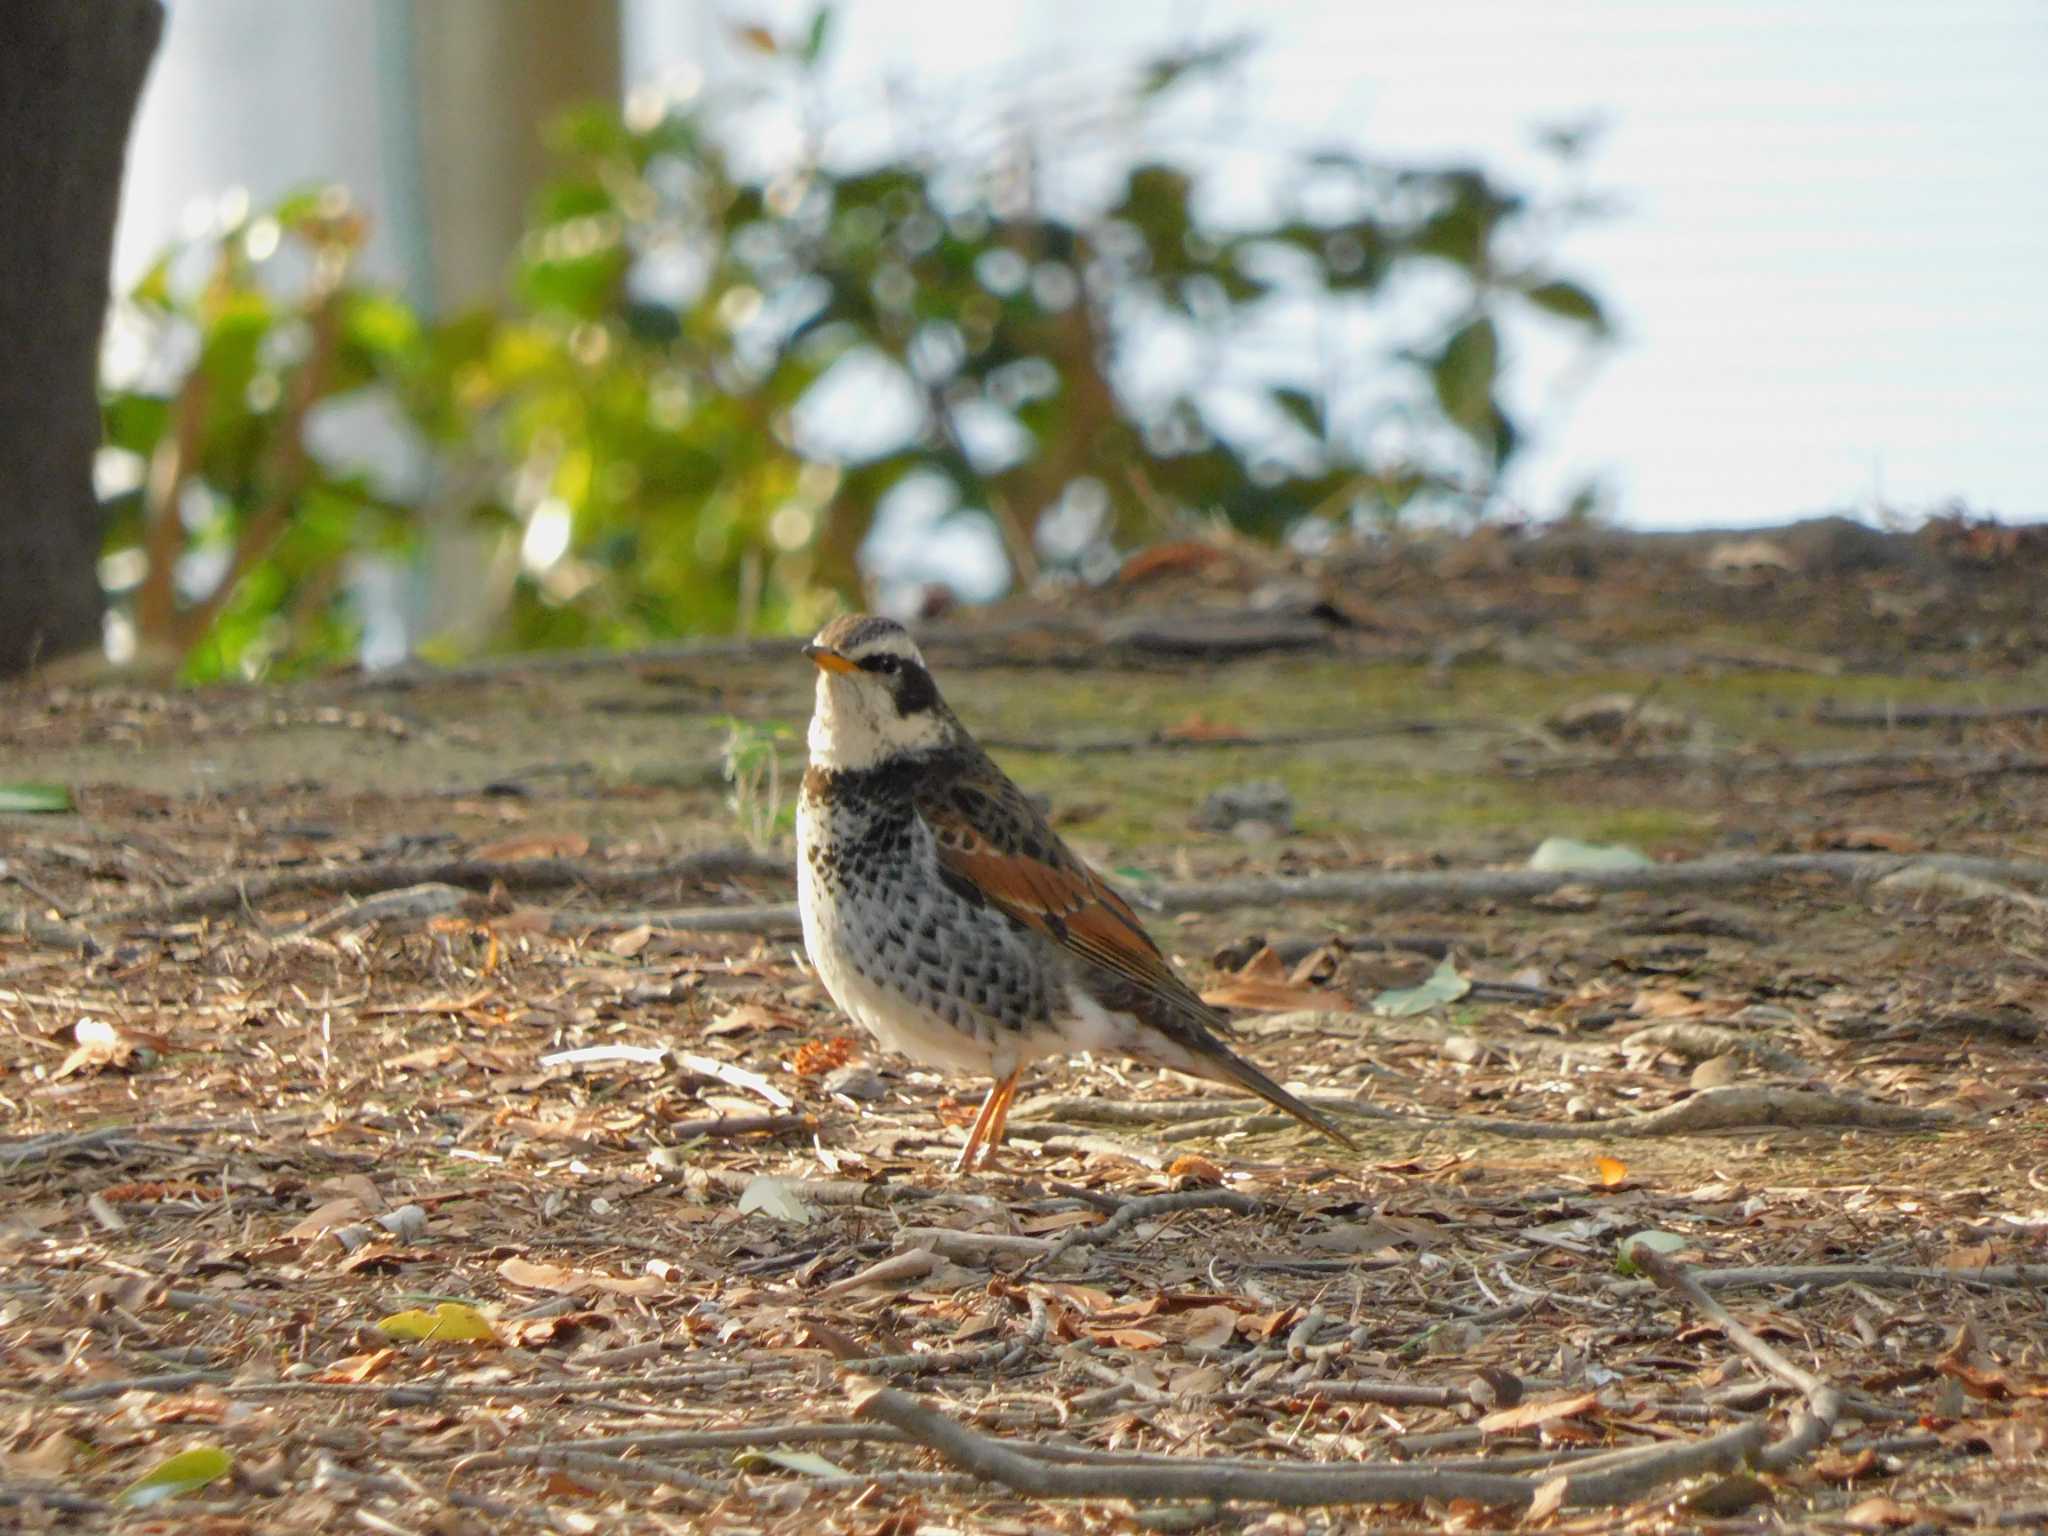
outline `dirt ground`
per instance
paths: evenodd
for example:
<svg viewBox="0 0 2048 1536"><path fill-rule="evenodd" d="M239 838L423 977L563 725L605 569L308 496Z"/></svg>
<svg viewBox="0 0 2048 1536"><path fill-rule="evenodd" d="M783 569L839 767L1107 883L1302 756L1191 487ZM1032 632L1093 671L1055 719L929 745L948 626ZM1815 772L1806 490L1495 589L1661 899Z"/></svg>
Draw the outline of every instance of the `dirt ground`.
<svg viewBox="0 0 2048 1536"><path fill-rule="evenodd" d="M0 816L0 1526L148 1531L912 1531L2015 1530L2048 1524L2048 551L2033 537L1957 524L1886 540L1817 524L1752 539L1478 538L1286 558L1217 541L1148 550L1113 587L939 622L928 649L942 688L1080 850L1138 895L1160 940L1237 1019L1239 1048L1352 1127L1356 1154L1207 1087L1114 1060L1046 1063L1018 1108L1000 1167L957 1178L948 1163L982 1090L873 1049L809 979L788 917L787 826L810 678L786 641L203 692L45 678L0 693L0 784L61 783L73 811ZM1636 849L1652 868L1589 874L1582 848L1544 891L1487 889L1552 837ZM1357 877L1349 897L1297 882L1234 905L1221 881ZM1742 863L1718 884L1631 889L1704 859ZM758 770L737 790L723 772L729 746Z"/></svg>

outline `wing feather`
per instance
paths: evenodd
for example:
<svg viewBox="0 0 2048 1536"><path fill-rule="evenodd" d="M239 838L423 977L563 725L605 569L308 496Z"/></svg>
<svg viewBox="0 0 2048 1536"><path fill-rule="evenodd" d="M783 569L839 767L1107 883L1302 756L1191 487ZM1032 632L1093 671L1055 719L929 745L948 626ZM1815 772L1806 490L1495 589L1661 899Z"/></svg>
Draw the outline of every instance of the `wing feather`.
<svg viewBox="0 0 2048 1536"><path fill-rule="evenodd" d="M1208 1022L1221 1021L1184 983L1146 932L1129 904L1066 847L1020 790L985 759L949 781L922 789L916 796L917 809L935 835L941 867L959 888L1045 935L1077 956L1138 987L1155 1001Z"/></svg>

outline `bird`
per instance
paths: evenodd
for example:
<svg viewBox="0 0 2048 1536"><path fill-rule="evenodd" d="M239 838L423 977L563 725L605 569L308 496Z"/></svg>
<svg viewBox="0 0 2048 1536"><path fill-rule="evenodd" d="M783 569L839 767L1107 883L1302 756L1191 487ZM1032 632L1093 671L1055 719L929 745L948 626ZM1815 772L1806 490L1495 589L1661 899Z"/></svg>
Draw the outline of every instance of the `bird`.
<svg viewBox="0 0 2048 1536"><path fill-rule="evenodd" d="M891 618L854 614L832 620L801 651L816 667L815 701L796 816L799 907L805 945L815 972L834 1002L883 1046L931 1066L993 1080L953 1167L963 1173L1000 1145L1021 1073L1039 1058L1103 1050L1248 1091L1354 1151L1351 1138L1217 1038L1228 1023L1178 973L1126 900L1068 848L1030 799L994 762L945 703L912 636Z"/></svg>

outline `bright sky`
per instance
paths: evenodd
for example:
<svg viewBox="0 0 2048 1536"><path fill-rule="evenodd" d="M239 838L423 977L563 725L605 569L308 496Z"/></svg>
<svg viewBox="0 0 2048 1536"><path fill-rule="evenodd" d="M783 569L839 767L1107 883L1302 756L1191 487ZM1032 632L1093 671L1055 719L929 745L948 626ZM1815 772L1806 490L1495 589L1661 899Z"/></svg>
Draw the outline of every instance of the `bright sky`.
<svg viewBox="0 0 2048 1536"><path fill-rule="evenodd" d="M1594 472L1607 479L1622 521L1667 526L1761 523L1832 509L1921 511L1954 498L2009 518L2048 519L2048 404L2040 375L2048 350L2048 0L1443 0L1431 5L1366 0L842 0L834 91L855 107L887 94L990 111L1025 91L1070 97L1075 81L1114 80L1118 64L1173 44L1252 32L1266 41L1240 73L1234 99L1210 99L1215 130L1204 150L1227 199L1256 198L1275 145L1343 141L1393 157L1476 158L1511 175L1531 168L1533 127L1600 114L1608 128L1591 164L1594 184L1623 202L1622 216L1574 236L1563 254L1619 315L1625 342L1552 420L1520 490L1535 503ZM376 127L386 95L378 22L398 0L176 0L131 151L117 266L128 277L175 229L189 200L240 183L260 202L311 178L338 177L386 213L404 168ZM723 76L730 17L799 32L813 0L628 0L629 79L647 81L694 60ZM387 221L378 250L399 256Z"/></svg>
<svg viewBox="0 0 2048 1536"><path fill-rule="evenodd" d="M2048 519L2048 408L2040 373L2048 352L2048 5L2039 0L1737 0L1448 0L1427 7L1381 0L945 0L859 0L842 6L836 83L856 102L895 80L922 98L1010 93L1039 78L1071 80L1176 42L1250 32L1265 39L1219 122L1247 143L1345 141L1388 156L1475 157L1508 173L1532 168L1531 128L1597 114L1608 126L1591 166L1594 185L1622 200L1622 216L1574 236L1565 255L1618 312L1625 342L1551 427L1523 488L1536 500L1597 471L1612 486L1623 521L1661 526L1760 523L1827 510L1926 510L1955 498L2009 518ZM629 37L636 78L700 53L711 34L697 8L640 0ZM1215 173L1252 195L1268 156L1217 148ZM797 32L810 0L766 0L722 13L772 19L783 33Z"/></svg>

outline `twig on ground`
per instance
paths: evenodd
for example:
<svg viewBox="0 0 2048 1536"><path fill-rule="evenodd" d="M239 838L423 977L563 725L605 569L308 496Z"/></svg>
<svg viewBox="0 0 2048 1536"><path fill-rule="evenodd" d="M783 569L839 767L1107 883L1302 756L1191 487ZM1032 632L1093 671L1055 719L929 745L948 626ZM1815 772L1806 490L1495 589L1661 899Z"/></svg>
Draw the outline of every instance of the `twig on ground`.
<svg viewBox="0 0 2048 1536"><path fill-rule="evenodd" d="M1832 726L1865 727L1885 729L2048 719L2048 703L2012 706L1930 706L1865 710L1836 710L1824 707L1814 711L1812 717L1816 722Z"/></svg>
<svg viewBox="0 0 2048 1536"><path fill-rule="evenodd" d="M1730 1085L1701 1090L1662 1109L1583 1122L1524 1121L1476 1115L1449 1116L1399 1113L1329 1095L1303 1095L1310 1106L1345 1116L1408 1124L1420 1129L1445 1128L1519 1139L1564 1140L1652 1137L1759 1128L1848 1128L1882 1130L1924 1129L1955 1124L1957 1117L1947 1110L1901 1106L1803 1089ZM1134 1126L1164 1122L1177 1128L1162 1134L1161 1140L1184 1140L1225 1131L1283 1130L1297 1123L1286 1116L1257 1114L1230 1115L1223 1104L1211 1100L1104 1103L1081 1098L1046 1101L1042 1107L1072 1118L1099 1117L1103 1123Z"/></svg>
<svg viewBox="0 0 2048 1536"><path fill-rule="evenodd" d="M1961 903L1996 902L2020 908L2038 915L2048 912L2048 900L2005 884L1956 871L1936 867L1910 866L1876 881L1872 888L1876 893L1913 895L1930 894Z"/></svg>
<svg viewBox="0 0 2048 1536"><path fill-rule="evenodd" d="M629 1482L658 1483L691 1494L720 1498L728 1497L733 1490L682 1468L643 1459L629 1459L586 1452L547 1451L532 1462L537 1471L562 1470L609 1477Z"/></svg>
<svg viewBox="0 0 2048 1536"><path fill-rule="evenodd" d="M1300 903L1354 903L1410 906L1435 901L1520 900L1547 895L1566 885L1616 892L1664 893L1754 887L1780 878L1808 876L1864 885L1913 866L2013 884L2048 884L2048 861L1995 859L1964 855L1840 852L1709 858L1620 870L1550 871L1525 869L1352 872L1132 886L1125 893L1147 911L1174 914ZM565 910L555 914L550 926L557 931L640 927L672 932L785 934L800 931L795 904L765 906L617 911Z"/></svg>
<svg viewBox="0 0 2048 1536"><path fill-rule="evenodd" d="M825 1179L791 1178L788 1182L792 1193L810 1205L885 1208L897 1202L958 1201L961 1197L952 1190L878 1180L869 1183L851 1179ZM706 1182L737 1198L759 1175L746 1170L711 1167L702 1170Z"/></svg>
<svg viewBox="0 0 2048 1536"><path fill-rule="evenodd" d="M2048 1287L2048 1264L2006 1264L1969 1268L1851 1263L1835 1265L1765 1266L1698 1271L1691 1277L1705 1290L1752 1289L1774 1286L1804 1287L1855 1284L1878 1289L1908 1289L1923 1285L1971 1285L1987 1287ZM1611 1289L1617 1294L1647 1290L1647 1282L1617 1282Z"/></svg>
<svg viewBox="0 0 2048 1536"><path fill-rule="evenodd" d="M446 883L427 883L382 892L360 901L350 901L308 921L269 936L275 942L303 941L340 928L364 927L384 921L412 921L441 916L461 909L465 904L478 900L474 894Z"/></svg>
<svg viewBox="0 0 2048 1536"><path fill-rule="evenodd" d="M108 1512L109 1506L102 1501L79 1495L45 1483L0 1482L0 1508L31 1508L66 1514L96 1514Z"/></svg>
<svg viewBox="0 0 2048 1536"><path fill-rule="evenodd" d="M33 1162L46 1162L97 1151L110 1150L136 1137L142 1128L130 1125L119 1125L72 1133L55 1132L0 1145L0 1165L13 1170Z"/></svg>
<svg viewBox="0 0 2048 1536"><path fill-rule="evenodd" d="M15 934L45 948L72 951L91 958L104 951L98 940L83 928L63 919L50 917L30 908L0 908L0 931Z"/></svg>
<svg viewBox="0 0 2048 1536"><path fill-rule="evenodd" d="M1169 884L1127 892L1147 908L1169 912L1213 911L1286 902L1338 901L1412 903L1435 899L1516 899L1546 895L1567 884L1607 891L1663 892L1739 888L1791 876L1817 876L1853 883L1870 882L1915 863L2024 885L2048 883L2048 861L1991 859L1962 855L1842 852L1715 857L1627 869L1584 871L1503 870L1362 872Z"/></svg>
<svg viewBox="0 0 2048 1536"><path fill-rule="evenodd" d="M1026 1266L1026 1273L1050 1267L1076 1248L1105 1244L1142 1220L1194 1209L1224 1209L1243 1216L1256 1216L1269 1210L1267 1202L1239 1193L1221 1190L1192 1190L1141 1197L1123 1203L1100 1224L1070 1229L1056 1243Z"/></svg>
<svg viewBox="0 0 2048 1536"><path fill-rule="evenodd" d="M795 936L802 931L797 905L791 903L765 906L629 910L591 910L565 909L552 914L549 924L550 932L577 933L598 929L632 929L644 927L656 932L753 934L767 936Z"/></svg>
<svg viewBox="0 0 2048 1536"><path fill-rule="evenodd" d="M225 1370L191 1370L101 1381L58 1394L57 1401L64 1403L86 1403L120 1396L132 1391L155 1392L179 1391L196 1385L223 1384L233 1381L233 1372Z"/></svg>
<svg viewBox="0 0 2048 1536"><path fill-rule="evenodd" d="M1574 777L1578 776L1699 772L1730 779L1805 775L1947 765L1964 777L1979 771L2002 771L2007 763L2025 764L2044 760L1929 747L1868 752L1827 751L1779 756L1753 751L1680 751L1637 753L1592 753L1502 762L1502 771L1514 778ZM1828 789L1821 793L1840 793L1844 790ZM2015 771L2031 771L2022 765Z"/></svg>
<svg viewBox="0 0 2048 1536"><path fill-rule="evenodd" d="M1818 792L1824 796L1842 798L1866 796L1906 790L1946 787L1953 784L1976 784L2004 777L2033 777L2048 774L2048 757L2028 756L1980 759L1944 772L1935 772L1900 778L1864 780L1849 784L1825 787Z"/></svg>
<svg viewBox="0 0 2048 1536"><path fill-rule="evenodd" d="M1639 1138L1762 1128L1913 1130L1956 1124L1957 1117L1946 1110L1916 1108L1802 1089L1731 1085L1701 1090L1661 1109L1580 1123L1534 1122L1492 1119L1481 1116L1439 1117L1433 1123L1458 1126L1462 1130L1526 1139Z"/></svg>
<svg viewBox="0 0 2048 1536"><path fill-rule="evenodd" d="M601 893L640 890L672 882L702 882L744 877L788 877L787 862L739 847L685 855L651 865L609 865L599 861L546 858L515 860L397 860L279 870L235 876L184 889L159 899L94 914L92 922L126 925L156 923L242 910L276 897L319 891L360 896L422 884L446 884L483 892L500 885L509 892L581 888Z"/></svg>
<svg viewBox="0 0 2048 1536"><path fill-rule="evenodd" d="M1181 736L1155 732L1143 735L1054 740L1043 738L985 737L983 745L993 751L1051 754L1062 756L1231 749L1286 749L1384 737L1423 737L1457 733L1508 734L1517 728L1501 722L1417 719L1362 722L1351 726L1283 731L1259 735Z"/></svg>
<svg viewBox="0 0 2048 1536"><path fill-rule="evenodd" d="M1023 1494L1039 1498L1228 1499L1297 1507L1350 1503L1416 1503L1426 1499L1466 1498L1492 1505L1522 1508L1533 1500L1544 1484L1525 1477L1421 1466L1385 1466L1210 1463L1173 1457L1128 1458L1113 1464L1052 1464L998 1439L977 1433L904 1392L865 1384L854 1392L855 1418L880 1418L964 1469ZM1738 1464L1761 1445L1766 1430L1754 1421L1700 1441L1661 1446L1599 1470L1569 1476L1560 1501L1564 1507L1588 1507L1624 1502L1666 1483L1707 1470Z"/></svg>
<svg viewBox="0 0 2048 1536"><path fill-rule="evenodd" d="M841 1362L845 1368L869 1376L924 1376L960 1370L1000 1371L1043 1343L1050 1324L1050 1311L1043 1296L1029 1297L1029 1322L1024 1334L1014 1339L999 1339L987 1345L959 1349L846 1359Z"/></svg>
<svg viewBox="0 0 2048 1536"><path fill-rule="evenodd" d="M696 1140L725 1140L751 1135L775 1135L817 1129L817 1118L809 1113L788 1113L747 1115L726 1115L673 1122L659 1128L664 1144L671 1147Z"/></svg>
<svg viewBox="0 0 2048 1536"><path fill-rule="evenodd" d="M743 1449L767 1446L854 1442L873 1443L903 1443L909 1438L891 1427L854 1423L797 1423L791 1422L718 1430L659 1431L636 1435L596 1437L558 1441L543 1445L509 1447L468 1456L455 1463L454 1474L529 1464L552 1454L585 1452L608 1455L699 1450ZM439 1460L446 1452L438 1449L421 1454Z"/></svg>
<svg viewBox="0 0 2048 1536"><path fill-rule="evenodd" d="M1044 1259L1057 1244L1050 1238L932 1227L904 1227L896 1235L899 1241L921 1247L942 1258L965 1263L987 1264L999 1257L1036 1261Z"/></svg>
<svg viewBox="0 0 2048 1536"><path fill-rule="evenodd" d="M1829 1438L1843 1408L1840 1394L1824 1380L1800 1367L1746 1327L1703 1289L1687 1269L1648 1248L1636 1247L1629 1256L1659 1287L1683 1299L1720 1330L1752 1363L1800 1392L1808 1407L1783 1438L1757 1450L1755 1464L1764 1470L1775 1470L1790 1465L1819 1447Z"/></svg>

